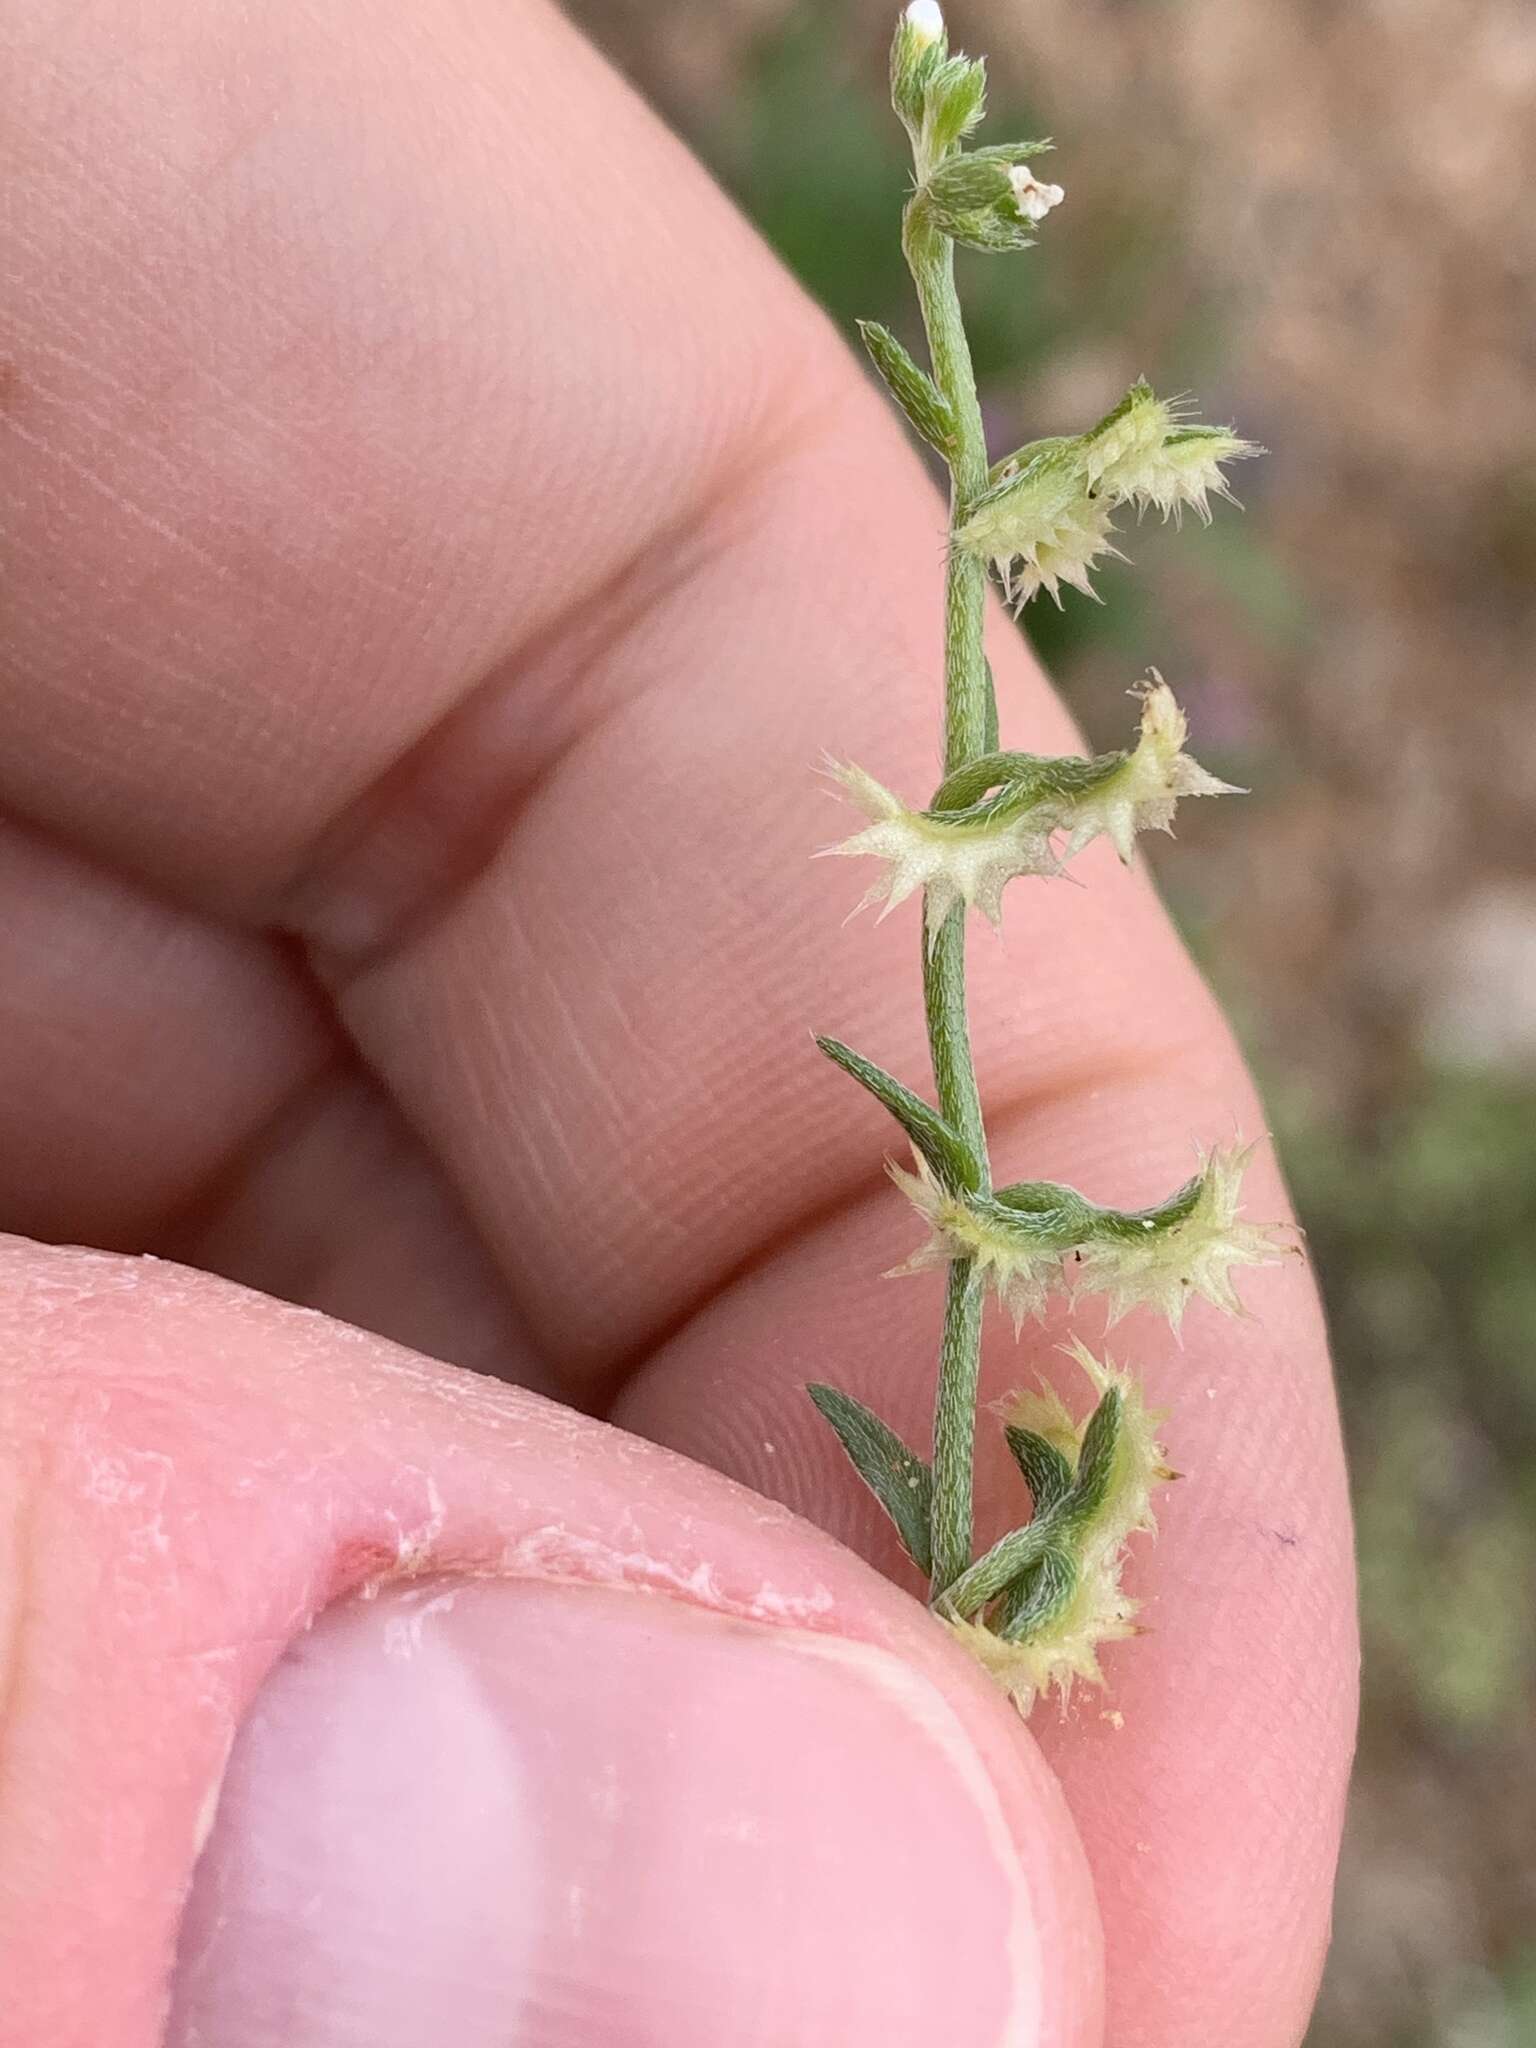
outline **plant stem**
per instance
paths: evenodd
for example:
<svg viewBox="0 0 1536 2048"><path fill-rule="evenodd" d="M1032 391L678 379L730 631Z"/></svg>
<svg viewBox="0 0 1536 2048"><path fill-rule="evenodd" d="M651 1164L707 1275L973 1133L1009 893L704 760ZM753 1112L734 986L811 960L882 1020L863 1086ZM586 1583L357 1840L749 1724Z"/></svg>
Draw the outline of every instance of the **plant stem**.
<svg viewBox="0 0 1536 2048"><path fill-rule="evenodd" d="M954 419L954 447L951 459L951 526L964 518L970 502L987 485L987 453L971 358L954 281L954 244L927 225L914 203L904 221L903 246L914 280L927 334L934 377ZM946 920L931 945L924 943L923 972L929 1042L940 1109L986 1164L986 1141L970 1046L965 987L965 912L961 905ZM985 571L980 561L953 549L947 564L945 628L945 776L987 750L991 685L983 649Z"/></svg>
<svg viewBox="0 0 1536 2048"><path fill-rule="evenodd" d="M952 524L961 520L988 483L987 451L972 362L954 279L954 244L923 221L917 202L904 218L903 247L914 281L925 327L935 382L950 408L954 423L954 445L950 459ZM954 550L950 556L946 586L945 771L947 775L985 751L989 685L983 647L985 568L976 558Z"/></svg>
<svg viewBox="0 0 1536 2048"><path fill-rule="evenodd" d="M936 1394L933 1450L932 1592L936 1596L970 1565L973 1539L973 1463L983 1293L970 1260L956 1260L950 1270ZM951 410L955 430L951 458L951 527L958 525L988 481L987 451L970 352L955 286L953 243L924 223L916 201L904 217L903 244L924 319L934 379ZM969 1037L965 962L966 912L962 904L950 914L923 953L925 1013L935 1085L941 1112L971 1145L982 1167L983 1187L990 1185L985 1134ZM944 771L949 776L996 744L991 683L983 648L985 573L983 563L952 549L946 577Z"/></svg>
<svg viewBox="0 0 1536 2048"><path fill-rule="evenodd" d="M969 1143L982 1167L981 1192L989 1191L990 1181L985 1135L970 1045L966 1002L965 907L957 905L929 944L925 930L923 942L923 979L927 1032L939 1108L947 1120Z"/></svg>
<svg viewBox="0 0 1536 2048"><path fill-rule="evenodd" d="M935 1600L970 1567L973 1542L973 1473L981 1326L984 1289L971 1259L958 1259L950 1263L935 1405L931 1534L932 1563L931 1594Z"/></svg>

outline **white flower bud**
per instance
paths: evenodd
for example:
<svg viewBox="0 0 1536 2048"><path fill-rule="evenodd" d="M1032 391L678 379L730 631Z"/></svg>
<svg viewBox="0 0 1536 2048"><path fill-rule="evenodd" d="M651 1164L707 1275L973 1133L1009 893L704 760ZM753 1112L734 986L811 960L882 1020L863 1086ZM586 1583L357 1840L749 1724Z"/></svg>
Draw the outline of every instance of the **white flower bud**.
<svg viewBox="0 0 1536 2048"><path fill-rule="evenodd" d="M898 17L891 47L890 71L893 106L908 131L923 175L936 159L929 137L932 113L931 96L945 68L947 45L943 15L937 4L921 4L921 0Z"/></svg>
<svg viewBox="0 0 1536 2048"><path fill-rule="evenodd" d="M1037 179L1027 165L1012 166L1009 174L1015 202L1021 215L1030 222L1037 223L1051 210L1062 202L1065 196L1064 188L1055 184L1043 183Z"/></svg>
<svg viewBox="0 0 1536 2048"><path fill-rule="evenodd" d="M942 39L946 32L944 16L936 0L911 0L905 11L904 18L921 47Z"/></svg>

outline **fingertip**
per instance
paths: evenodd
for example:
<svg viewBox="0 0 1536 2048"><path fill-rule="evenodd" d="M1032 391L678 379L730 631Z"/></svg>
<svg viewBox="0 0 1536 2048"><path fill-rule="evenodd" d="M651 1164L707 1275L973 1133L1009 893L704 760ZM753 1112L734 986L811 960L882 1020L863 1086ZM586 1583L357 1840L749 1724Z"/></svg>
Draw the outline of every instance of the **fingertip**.
<svg viewBox="0 0 1536 2048"><path fill-rule="evenodd" d="M1094 1954L1091 1928L1064 1942L1062 1872L1043 1866L1039 1844L1051 1824L1015 1771L998 1780L981 1759L956 1704L932 1678L878 1647L708 1615L669 1600L565 1588L439 1582L336 1607L273 1675L236 1745L218 1817L183 1927L168 2048L255 2048L303 2023L309 2048L367 2037L373 2048L408 2048L446 2033L462 2048L585 2048L771 2039L806 2048L1086 2048L1095 2038L1087 1985Z"/></svg>
<svg viewBox="0 0 1536 2048"><path fill-rule="evenodd" d="M526 2003L538 2046L764 2038L813 2048L942 2041L956 2048L1099 2048L1102 1998L1098 1921L1085 1859L1054 1777L1002 1698L916 1605L803 1521L669 1452L525 1394L181 1268L0 1241L0 1468L26 1568L27 1628L0 1628L9 1770L0 1786L0 1978L21 1995L0 2023L0 2048L161 2043L167 1962L185 1897L175 2045L498 2043L506 1998Z"/></svg>

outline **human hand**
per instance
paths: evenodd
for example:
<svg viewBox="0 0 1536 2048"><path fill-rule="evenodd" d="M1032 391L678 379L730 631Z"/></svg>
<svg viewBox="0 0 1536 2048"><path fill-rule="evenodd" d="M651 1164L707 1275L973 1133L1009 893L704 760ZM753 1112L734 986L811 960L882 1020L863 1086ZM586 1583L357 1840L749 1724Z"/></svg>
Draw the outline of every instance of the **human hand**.
<svg viewBox="0 0 1536 2048"><path fill-rule="evenodd" d="M1321 1327L1299 1266L1251 1276L1251 1324L1190 1315L1182 1351L1144 1315L1123 1329L1184 1472L1136 1583L1152 1633L1108 1657L1111 1692L1022 1726L904 1594L761 1494L786 1503L901 1580L892 1544L801 1389L828 1374L921 1441L938 1316L920 1281L881 1282L912 1226L877 1177L884 1126L811 1051L812 1024L921 1072L909 920L839 942L843 895L805 856L834 829L809 767L828 745L915 789L932 776L940 512L845 352L677 146L542 5L158 10L94 0L5 25L5 682L0 711L0 1216L28 1236L160 1253L176 1266L11 1242L0 1264L0 2045L141 2048L158 2041L183 1899L206 1827L166 2038L175 2048L601 2042L1281 2048L1299 2038L1321 1956L1354 1698L1347 1514ZM1236 1053L1144 884L1101 859L1092 890L1033 888L974 970L972 1010L1004 1170L1058 1176L1126 1203L1166 1191L1199 1138L1262 1127ZM1010 628L991 653L1016 742L1061 751L1073 735ZM988 1360L997 1392L1051 1356L1052 1328ZM470 1365L609 1418L633 1436L463 1369ZM983 1520L1003 1514L1003 1473L981 1474ZM1254 1213L1282 1200L1255 1168Z"/></svg>

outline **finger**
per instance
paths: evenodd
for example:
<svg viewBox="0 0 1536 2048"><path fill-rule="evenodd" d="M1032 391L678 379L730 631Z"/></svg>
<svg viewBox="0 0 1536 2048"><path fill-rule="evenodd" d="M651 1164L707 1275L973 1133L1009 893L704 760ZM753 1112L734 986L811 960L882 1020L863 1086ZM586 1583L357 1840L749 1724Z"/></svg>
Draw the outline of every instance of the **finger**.
<svg viewBox="0 0 1536 2048"><path fill-rule="evenodd" d="M8 1609L0 1638L6 1746L0 1793L0 2041L8 2048L152 2048L195 2044L516 2044L767 2041L1089 2048L1099 2040L1096 1925L1080 1854L1054 1784L999 1702L906 1601L815 1531L675 1457L543 1403L184 1270L8 1242L0 1250L0 1439Z"/></svg>
<svg viewBox="0 0 1536 2048"><path fill-rule="evenodd" d="M19 284L4 306L7 598L4 800L183 897L268 912L338 816L465 702L610 597L629 568L643 584L687 552L689 524L729 486L760 422L777 428L808 313L681 151L547 6L456 0L380 34L371 10L299 5L195 17L173 7L149 30L138 6L46 0L4 21L5 172L14 194L0 231ZM585 690L496 692L503 713L492 748L467 748L422 836L460 839L475 809L499 811L590 713Z"/></svg>
<svg viewBox="0 0 1536 2048"><path fill-rule="evenodd" d="M335 1027L316 991L276 944L177 907L37 833L0 822L0 1228L127 1249L148 1246L367 1326L413 1346L550 1392L555 1381L522 1332L498 1276L443 1175Z"/></svg>
<svg viewBox="0 0 1536 2048"><path fill-rule="evenodd" d="M271 902L355 793L368 790L292 902L302 928L346 957L397 932L402 911L492 837L483 875L426 934L357 984L347 1018L456 1179L530 1314L534 1339L593 1376L644 1345L752 1253L867 1182L878 1117L812 1080L803 1031L814 1020L856 1031L912 1070L923 1055L901 932L861 949L833 944L843 898L804 855L838 828L808 768L829 741L919 791L928 779L939 513L843 357L718 199L559 23L529 7L510 34L468 7L413 47L369 43L349 96L362 136L337 130L330 41L294 63L306 33L267 13L161 39L103 84L98 55L125 27L107 8L43 24L10 144L37 197L17 259L34 284L13 352L15 613L0 789L58 829L208 902ZM999 954L979 957L976 1013L993 1099L1048 1094L1125 1057L1126 991L1138 992L1138 1049L1181 1043L1202 1005L1159 923L1130 895L1020 903L1030 945L1053 969L1025 1011ZM1010 636L996 650L1019 725L1044 745L1071 738ZM386 197L412 293L367 264L339 268L335 220L365 237ZM433 664L416 640L428 612L434 634L471 617L509 659ZM185 397L173 429L145 441L120 394L172 385ZM470 296L485 310L425 359L414 327ZM216 267L188 219L189 179L208 225L238 216L243 231ZM176 151L131 142L154 95L174 97ZM75 152L114 165L111 209L58 169ZM123 150L100 148L101 87L136 110ZM591 164L622 160L633 198L617 216ZM303 404L273 375L305 333ZM434 584L445 542L443 503L466 586ZM315 490L339 460L351 482L345 508ZM405 492L390 435L409 435L417 482ZM721 1030L720 988L736 991L746 1028ZM604 393L601 407L570 402L578 371ZM588 1219L595 1162L603 1162L601 1230ZM606 318L595 334L588 276L602 276ZM586 1245L581 1288L566 1284L570 1243ZM681 269L638 260L637 248L678 251ZM478 62L503 92L463 91ZM174 648L191 636L198 683ZM70 277L68 324L51 284Z"/></svg>
<svg viewBox="0 0 1536 2048"><path fill-rule="evenodd" d="M31 830L0 820L0 1104L7 1140L0 1152L0 1209L6 1224L25 1222L34 1234L133 1245L203 1202L232 1157L256 1146L277 1105L305 1094L333 1066L344 1043L313 993L275 971L267 941L155 901L128 880Z"/></svg>
<svg viewBox="0 0 1536 2048"><path fill-rule="evenodd" d="M581 688L507 688L525 648L560 645L599 592L634 603L671 565L771 413L811 322L730 212L551 16L438 10L418 49L282 10L144 35L137 11L41 9L6 24L7 183L28 197L0 226L22 285L5 303L6 677L0 700L0 793L13 809L187 900L271 906L355 796L388 788L351 914L341 885L315 889L306 923L362 937L451 874L500 833L515 795L594 711ZM311 1125L343 1122L308 1075L307 998L277 957L215 933L196 964L197 1003L162 973L163 914L123 917L117 963L133 942L139 1042L170 1050L197 1028L207 1085L114 1092L116 984L89 946L76 953L71 999L59 1000L49 936L61 891L26 875L41 915L16 915L12 984L42 984L33 1059L0 1072L6 1126L68 1101L79 1141L11 1174L7 1220L38 1232L165 1246L488 1363L478 1309L467 1332L397 1321L396 1305L439 1286L443 1232L417 1230L386 1266L364 1214L381 1179L328 1178L317 1230L296 1231L278 1188ZM636 194L675 186L676 207L636 236L606 203L610 160ZM669 252L690 247L700 274L683 313L667 280ZM210 1184L240 1213L188 1225ZM316 1273L343 1266L362 1286L317 1296ZM544 81L558 62L559 135ZM186 980L191 932L183 923L176 958Z"/></svg>

